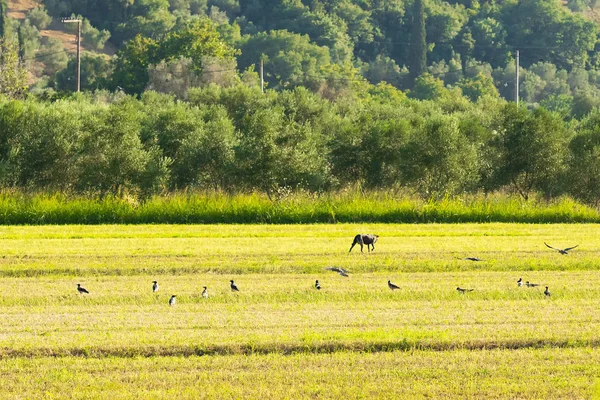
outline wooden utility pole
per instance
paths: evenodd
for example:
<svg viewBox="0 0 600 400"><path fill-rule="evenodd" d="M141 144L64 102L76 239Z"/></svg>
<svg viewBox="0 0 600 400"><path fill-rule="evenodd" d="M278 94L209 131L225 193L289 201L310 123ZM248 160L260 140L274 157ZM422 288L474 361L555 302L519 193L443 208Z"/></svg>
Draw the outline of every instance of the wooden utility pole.
<svg viewBox="0 0 600 400"><path fill-rule="evenodd" d="M80 54L81 32L81 19L66 17L68 18L61 18L61 22L65 23L69 23L76 22L77 24L77 92L80 92L80 85L81 79L80 75L81 61Z"/></svg>

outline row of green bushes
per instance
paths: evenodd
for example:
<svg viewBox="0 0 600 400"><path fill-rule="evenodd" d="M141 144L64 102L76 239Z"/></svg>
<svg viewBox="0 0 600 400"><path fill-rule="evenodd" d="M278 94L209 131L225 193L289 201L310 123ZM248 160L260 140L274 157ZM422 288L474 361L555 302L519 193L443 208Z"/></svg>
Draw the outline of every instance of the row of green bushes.
<svg viewBox="0 0 600 400"><path fill-rule="evenodd" d="M500 222L547 223L600 222L600 214L597 210L578 203L568 198L563 198L549 202L532 199L526 202L517 198L504 195L478 196L467 196L458 198L426 201L415 198L403 197L398 198L391 194L380 192L367 193L349 192L317 196L306 194L294 194L276 201L269 200L267 196L255 193L230 195L217 192L198 194L182 193L152 198L142 204L126 198L106 197L100 199L67 196L63 194L27 194L12 192L0 193L0 224L149 224L166 223L170 224L259 223L283 224L318 223L429 223Z"/></svg>
<svg viewBox="0 0 600 400"><path fill-rule="evenodd" d="M540 108L533 111L489 97L474 103L453 100L419 101L396 97L383 86L371 96L332 103L301 88L289 91L264 93L244 86L222 89L213 87L190 90L188 102L177 101L170 96L147 92L140 100L120 94L79 95L53 102L35 100L17 101L0 100L0 189L16 189L28 192L59 192L98 195L131 195L142 199L190 189L194 191L261 192L275 200L286 191L335 192L351 187L362 187L372 191L401 191L417 194L425 199L484 192L509 191L526 199L537 192L548 198L568 196L591 205L599 205L600 135L600 110L580 121L563 122L557 115Z"/></svg>

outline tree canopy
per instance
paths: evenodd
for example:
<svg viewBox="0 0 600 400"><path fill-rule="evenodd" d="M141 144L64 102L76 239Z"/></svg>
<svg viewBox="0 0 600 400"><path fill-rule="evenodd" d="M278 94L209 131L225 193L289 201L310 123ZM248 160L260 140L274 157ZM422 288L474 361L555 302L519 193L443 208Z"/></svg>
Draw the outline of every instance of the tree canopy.
<svg viewBox="0 0 600 400"><path fill-rule="evenodd" d="M357 0L287 0L274 3L268 0L239 1L234 0L42 0L43 6L33 10L18 31L23 33L23 46L29 59L44 46L30 29L44 25L51 17L58 18L67 15L81 16L84 21L84 42L96 49L101 49L107 41L118 50L112 62L112 69L103 86L114 90L117 86L138 95L150 87L148 70L155 71L183 60L199 78L187 80L196 87L211 80L201 78L207 55L234 60L226 66L242 75L255 70L262 59L268 88L279 90L300 86L304 86L329 98L349 92L333 82L331 72L335 70L335 82L355 80L357 72L373 85L383 81L403 91L413 89L419 76L427 73L442 81L444 86L459 87L472 101L484 94L495 95L494 86L500 96L510 100L514 97L514 52L521 52L521 100L534 107L563 95L575 98L577 92L583 91L593 98L600 98L600 66L598 24L588 18L588 10L597 4L589 0L580 0L578 7L555 0L500 1L412 0L361 1ZM57 64L52 57L43 58L46 67L41 73L53 74L66 66L66 59ZM92 77L105 74L104 67L98 64L99 71L86 70ZM173 93L188 93L177 86Z"/></svg>

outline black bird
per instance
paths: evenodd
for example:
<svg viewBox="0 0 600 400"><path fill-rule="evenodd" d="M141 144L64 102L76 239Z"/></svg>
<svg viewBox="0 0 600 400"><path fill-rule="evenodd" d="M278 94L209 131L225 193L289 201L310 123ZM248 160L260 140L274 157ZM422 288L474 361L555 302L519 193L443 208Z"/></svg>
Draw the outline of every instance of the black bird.
<svg viewBox="0 0 600 400"><path fill-rule="evenodd" d="M523 278L519 278L518 282L517 280L518 287L522 287L523 284L522 279Z"/></svg>
<svg viewBox="0 0 600 400"><path fill-rule="evenodd" d="M463 294L467 292L471 292L475 290L473 289L466 289L458 287L457 288L456 290L460 293Z"/></svg>
<svg viewBox="0 0 600 400"><path fill-rule="evenodd" d="M577 245L575 246L562 249L555 248L551 246L544 242L545 245L549 248L557 251L561 254L563 255L567 255L569 251L579 246Z"/></svg>
<svg viewBox="0 0 600 400"><path fill-rule="evenodd" d="M176 295L172 295L169 301L169 305L171 306L175 305L176 301Z"/></svg>
<svg viewBox="0 0 600 400"><path fill-rule="evenodd" d="M207 289L207 287L205 286L203 287L202 296L204 298L208 298L209 296Z"/></svg>
<svg viewBox="0 0 600 400"><path fill-rule="evenodd" d="M159 288L159 286L157 282L158 281L153 281L153 285L152 288L153 292L157 292Z"/></svg>
<svg viewBox="0 0 600 400"><path fill-rule="evenodd" d="M321 288L320 284L318 280L316 280L315 283L315 285L314 285L317 290L320 290Z"/></svg>
<svg viewBox="0 0 600 400"><path fill-rule="evenodd" d="M78 284L77 285L77 289L79 293L83 294L86 293L84 294L89 294L88 290L87 290L84 288L80 286L82 285Z"/></svg>
<svg viewBox="0 0 600 400"><path fill-rule="evenodd" d="M483 261L485 261L476 257L467 257L462 259L462 260L475 261L473 262Z"/></svg>
<svg viewBox="0 0 600 400"><path fill-rule="evenodd" d="M239 290L235 283L234 284L234 280L230 280L230 284L231 290L235 292L239 291Z"/></svg>
<svg viewBox="0 0 600 400"><path fill-rule="evenodd" d="M349 276L348 274L349 272L342 268L332 267L327 267L329 268L325 268L325 270L329 270L335 272L344 277L348 277Z"/></svg>
<svg viewBox="0 0 600 400"><path fill-rule="evenodd" d="M540 286L540 284L532 283L531 284L528 280L526 283L527 288L528 287L535 287Z"/></svg>
<svg viewBox="0 0 600 400"><path fill-rule="evenodd" d="M550 297L551 296L550 292L548 288L548 286L546 286L544 293L547 297Z"/></svg>
<svg viewBox="0 0 600 400"><path fill-rule="evenodd" d="M400 289L399 286L396 285L390 282L392 281L388 280L388 287L392 290Z"/></svg>

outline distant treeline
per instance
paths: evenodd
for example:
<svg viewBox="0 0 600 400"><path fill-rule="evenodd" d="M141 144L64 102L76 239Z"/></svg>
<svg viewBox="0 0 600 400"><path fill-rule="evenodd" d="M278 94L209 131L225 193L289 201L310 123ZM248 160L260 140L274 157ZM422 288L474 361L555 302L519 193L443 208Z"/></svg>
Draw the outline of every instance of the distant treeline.
<svg viewBox="0 0 600 400"><path fill-rule="evenodd" d="M107 195L142 199L184 190L211 190L232 193L260 192L274 201L298 191L320 194L339 191L350 187L370 191L396 191L426 199L465 194L503 192L516 194L527 200L534 192L546 199L567 195L594 206L600 198L600 112L594 112L580 121L564 122L560 117L541 108L531 111L495 97L483 97L475 103L444 97L436 101L420 101L409 99L381 86L374 87L372 92L331 102L303 88L262 94L259 90L240 85L226 89L214 87L190 90L188 101L176 101L169 96L147 91L139 100L121 93L97 93L93 95L79 95L53 102L33 100L0 101L0 188L32 192L62 192L101 198Z"/></svg>

